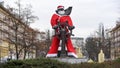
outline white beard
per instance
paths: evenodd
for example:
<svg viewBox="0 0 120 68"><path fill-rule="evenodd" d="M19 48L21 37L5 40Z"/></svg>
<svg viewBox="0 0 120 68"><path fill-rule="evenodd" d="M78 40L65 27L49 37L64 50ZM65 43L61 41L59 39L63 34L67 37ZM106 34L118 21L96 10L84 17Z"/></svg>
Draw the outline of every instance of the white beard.
<svg viewBox="0 0 120 68"><path fill-rule="evenodd" d="M63 15L65 14L65 11L58 11L58 14Z"/></svg>

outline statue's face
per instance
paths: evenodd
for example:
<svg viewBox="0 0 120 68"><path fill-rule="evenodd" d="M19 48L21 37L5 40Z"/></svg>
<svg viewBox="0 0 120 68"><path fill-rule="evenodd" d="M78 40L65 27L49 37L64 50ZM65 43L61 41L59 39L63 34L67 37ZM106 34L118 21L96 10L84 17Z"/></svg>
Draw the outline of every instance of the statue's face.
<svg viewBox="0 0 120 68"><path fill-rule="evenodd" d="M58 14L63 15L65 14L65 10L63 9L59 9L58 12Z"/></svg>

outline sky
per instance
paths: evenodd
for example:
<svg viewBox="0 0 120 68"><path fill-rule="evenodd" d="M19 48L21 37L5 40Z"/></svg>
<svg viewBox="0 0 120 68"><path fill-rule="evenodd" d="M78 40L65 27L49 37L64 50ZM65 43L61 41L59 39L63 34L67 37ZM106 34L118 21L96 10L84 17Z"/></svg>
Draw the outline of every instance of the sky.
<svg viewBox="0 0 120 68"><path fill-rule="evenodd" d="M39 17L39 20L35 21L35 23L33 23L30 25L32 28L39 29L41 31L46 31L48 29L52 30L50 22L51 16L55 13L55 9L56 10L58 5L62 5L66 7L64 8L69 8L67 7L71 6L73 7L72 12L70 16L75 27L74 31L73 29L73 34L75 34L75 37L81 37L85 38L89 36L92 33L97 30L98 30L99 23L103 23L106 29L108 28L112 28L115 27L116 23L116 22L120 16L120 1L118 0L21 0L21 4L25 5L27 4L31 4L32 6L32 10L34 11L34 15ZM18 0L4 0L5 5L9 4L12 8L13 7L15 6L14 2Z"/></svg>

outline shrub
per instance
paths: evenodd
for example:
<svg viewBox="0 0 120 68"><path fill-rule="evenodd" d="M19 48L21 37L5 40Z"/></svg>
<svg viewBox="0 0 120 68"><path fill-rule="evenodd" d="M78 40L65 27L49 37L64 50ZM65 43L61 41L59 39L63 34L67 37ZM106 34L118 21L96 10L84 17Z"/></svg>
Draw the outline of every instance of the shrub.
<svg viewBox="0 0 120 68"><path fill-rule="evenodd" d="M119 68L120 67L120 63L117 59L117 63L116 61L109 61L102 63L85 63L73 64L62 62L56 61L58 60L54 60L47 58L48 59L44 58L40 58L38 59L34 59L20 60L13 60L8 62L4 64L0 64L1 67L0 68Z"/></svg>
<svg viewBox="0 0 120 68"><path fill-rule="evenodd" d="M44 58L40 58L38 59L34 59L20 60L13 60L6 63L5 62L4 68L28 68L26 67L31 68L62 68L60 67L64 68L68 68L70 66L66 63L63 63L56 60L48 59Z"/></svg>
<svg viewBox="0 0 120 68"><path fill-rule="evenodd" d="M120 58L119 58L114 61L119 62L120 62Z"/></svg>
<svg viewBox="0 0 120 68"><path fill-rule="evenodd" d="M19 67L25 63L21 60L12 60L8 62L7 61L4 65L4 68L21 68Z"/></svg>
<svg viewBox="0 0 120 68"><path fill-rule="evenodd" d="M4 63L0 63L0 68L4 68L3 65L4 67Z"/></svg>

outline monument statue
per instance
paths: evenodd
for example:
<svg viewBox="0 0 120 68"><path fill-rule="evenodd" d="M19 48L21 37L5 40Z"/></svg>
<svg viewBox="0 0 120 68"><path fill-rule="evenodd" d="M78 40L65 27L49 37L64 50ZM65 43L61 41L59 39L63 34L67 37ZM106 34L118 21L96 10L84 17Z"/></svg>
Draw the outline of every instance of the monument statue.
<svg viewBox="0 0 120 68"><path fill-rule="evenodd" d="M55 35L53 36L51 45L49 50L46 56L47 57L70 57L68 56L73 57L77 58L76 52L71 41L70 35L71 36L72 34L73 36L72 31L75 27L74 27L71 19L70 16L69 16L72 10L72 7L68 7L67 9L64 9L64 6L60 5L61 6L58 6L55 15L54 13L51 19L51 25L52 27L55 31ZM61 49L58 53L58 47L61 47Z"/></svg>
<svg viewBox="0 0 120 68"><path fill-rule="evenodd" d="M101 63L105 61L105 59L104 55L103 50L100 50L100 53L98 55L98 62Z"/></svg>
<svg viewBox="0 0 120 68"><path fill-rule="evenodd" d="M76 53L78 57L79 58L83 58L83 55L81 51L80 47L76 47Z"/></svg>
<svg viewBox="0 0 120 68"><path fill-rule="evenodd" d="M88 63L93 63L94 62L91 58L90 60L89 58Z"/></svg>

